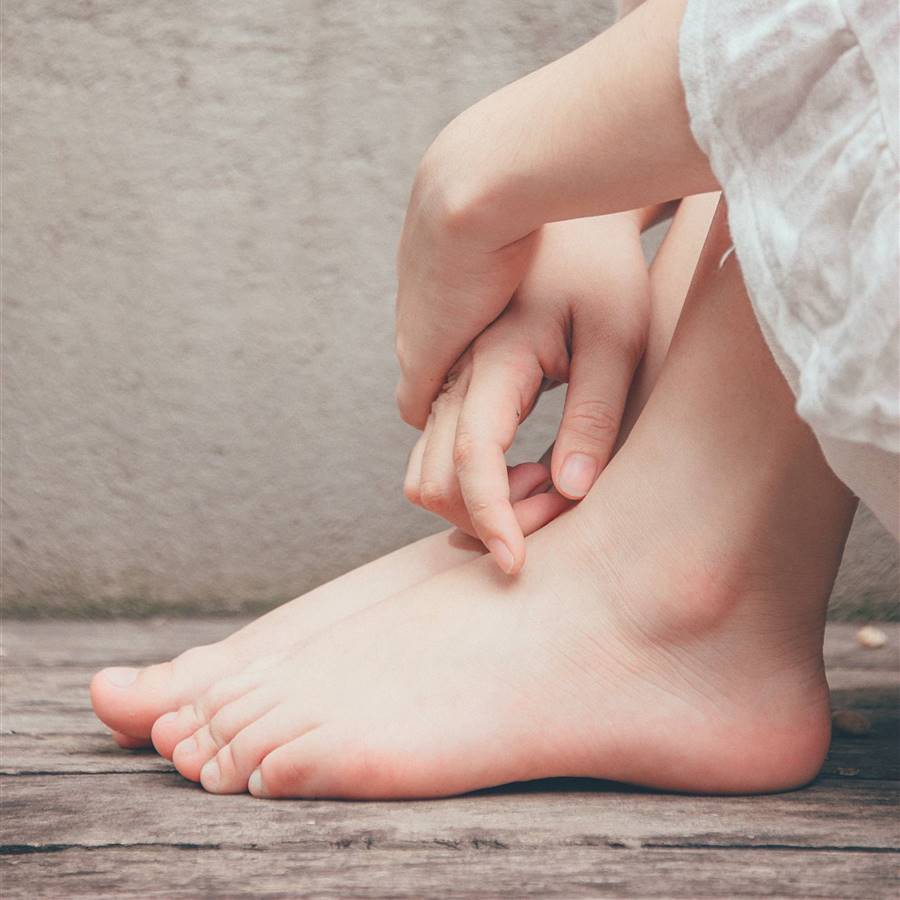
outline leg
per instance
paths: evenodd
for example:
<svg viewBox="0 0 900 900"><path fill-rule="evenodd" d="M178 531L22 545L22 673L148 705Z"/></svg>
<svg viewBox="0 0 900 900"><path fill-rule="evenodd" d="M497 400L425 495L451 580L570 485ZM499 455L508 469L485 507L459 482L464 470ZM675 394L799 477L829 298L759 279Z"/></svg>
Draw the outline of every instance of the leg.
<svg viewBox="0 0 900 900"><path fill-rule="evenodd" d="M397 797L446 795L512 780L558 775L589 775L677 790L736 792L782 790L813 778L828 747L830 720L821 651L825 607L854 509L854 500L828 469L811 434L793 412L793 399L761 338L733 256L720 271L718 262L729 240L721 211L714 223L659 381L629 439L584 502L529 538L529 564L517 579L505 579L484 559L464 564L328 628L276 666L220 683L193 706L197 731L174 752L178 770L215 792L250 791L261 796Z"/></svg>

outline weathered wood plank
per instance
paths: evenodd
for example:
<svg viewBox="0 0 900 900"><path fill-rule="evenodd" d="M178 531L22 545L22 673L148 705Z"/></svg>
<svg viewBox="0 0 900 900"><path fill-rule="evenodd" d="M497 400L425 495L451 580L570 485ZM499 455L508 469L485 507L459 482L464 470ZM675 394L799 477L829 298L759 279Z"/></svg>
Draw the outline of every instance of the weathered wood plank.
<svg viewBox="0 0 900 900"><path fill-rule="evenodd" d="M0 775L64 775L123 774L149 772L171 773L172 764L157 755L153 750L123 751L113 741L108 733L96 729L94 733L74 734L8 734L2 737L2 751L0 755Z"/></svg>
<svg viewBox="0 0 900 900"><path fill-rule="evenodd" d="M566 780L511 787L456 799L410 803L259 802L248 797L212 797L182 780L155 754L118 751L90 712L86 685L95 668L108 663L141 664L168 657L184 648L223 637L241 623L234 620L170 621L154 623L3 623L3 730L0 746L2 785L3 896L144 896L155 892L225 896L591 896L773 896L872 897L895 896L900 813L897 626L888 626L889 646L875 651L858 647L855 626L830 626L825 640L835 707L863 711L873 723L872 734L857 738L836 735L822 778L804 791L766 797L689 797L643 792L597 782Z"/></svg>
<svg viewBox="0 0 900 900"><path fill-rule="evenodd" d="M72 848L49 853L7 857L1 861L5 898L174 895L229 897L233 896L327 898L453 898L698 897L760 897L883 898L896 896L897 857L891 854L805 851L641 848L571 845L555 848L552 854L485 844L438 843L397 850L334 843L313 848L286 840L266 852L233 846L214 849L168 848Z"/></svg>
<svg viewBox="0 0 900 900"><path fill-rule="evenodd" d="M830 623L826 629L824 648L826 664L829 670L842 668L887 670L895 672L900 668L900 626L896 623L881 623L877 626L884 631L888 641L883 647L876 649L868 649L860 646L855 638L860 626L852 623Z"/></svg>
<svg viewBox="0 0 900 900"><path fill-rule="evenodd" d="M395 803L304 801L278 803L259 801L246 795L215 797L171 772L72 776L21 776L3 779L0 844L11 845L75 844L98 847L122 843L205 844L251 843L266 846L288 840L312 843L367 840L384 848L439 840L458 841L485 840L509 846L550 848L571 843L637 842L681 846L792 846L799 847L900 849L897 783L859 780L823 781L801 791L761 797L713 797L650 793L589 781L541 783L446 800Z"/></svg>

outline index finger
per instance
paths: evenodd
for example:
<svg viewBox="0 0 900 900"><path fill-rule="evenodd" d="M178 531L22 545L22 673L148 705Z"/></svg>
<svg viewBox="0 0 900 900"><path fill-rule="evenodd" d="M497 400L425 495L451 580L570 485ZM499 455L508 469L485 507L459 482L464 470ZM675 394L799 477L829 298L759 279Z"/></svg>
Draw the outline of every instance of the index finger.
<svg viewBox="0 0 900 900"><path fill-rule="evenodd" d="M511 503L505 452L509 449L519 424L536 397L543 374L536 358L497 353L475 358L471 383L460 414L453 456L461 490L474 530L505 573L514 574L522 568L525 556L524 536Z"/></svg>

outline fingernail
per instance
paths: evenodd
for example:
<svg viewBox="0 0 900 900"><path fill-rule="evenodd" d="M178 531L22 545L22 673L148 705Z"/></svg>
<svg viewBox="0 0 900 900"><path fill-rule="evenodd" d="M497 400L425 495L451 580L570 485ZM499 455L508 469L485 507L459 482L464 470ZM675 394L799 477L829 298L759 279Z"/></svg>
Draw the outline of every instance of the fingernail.
<svg viewBox="0 0 900 900"><path fill-rule="evenodd" d="M220 779L220 770L217 762L214 757L206 763L201 769L200 774L200 779L204 788L208 790L215 789Z"/></svg>
<svg viewBox="0 0 900 900"><path fill-rule="evenodd" d="M113 685L120 688L126 688L133 684L137 677L138 673L138 669L130 667L115 667L104 670L104 676L107 681Z"/></svg>
<svg viewBox="0 0 900 900"><path fill-rule="evenodd" d="M587 494L594 482L597 472L598 465L595 459L587 454L579 453L571 453L567 457L560 471L558 486L562 493L571 498L582 498Z"/></svg>
<svg viewBox="0 0 900 900"><path fill-rule="evenodd" d="M510 574L514 566L514 557L508 546L500 538L494 538L486 541L486 546L490 553L493 555L499 566L506 574Z"/></svg>
<svg viewBox="0 0 900 900"><path fill-rule="evenodd" d="M251 775L248 781L248 790L253 796L260 797L267 797L267 794L260 769L256 769Z"/></svg>

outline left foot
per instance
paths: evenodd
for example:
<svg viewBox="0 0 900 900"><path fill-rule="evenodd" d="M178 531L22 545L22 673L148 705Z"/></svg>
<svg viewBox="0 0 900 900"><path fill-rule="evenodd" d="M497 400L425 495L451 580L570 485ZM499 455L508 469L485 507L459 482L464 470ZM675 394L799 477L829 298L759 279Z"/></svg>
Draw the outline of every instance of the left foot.
<svg viewBox="0 0 900 900"><path fill-rule="evenodd" d="M853 510L853 500L826 467L814 439L793 414L791 396L767 353L747 305L736 306L740 283L732 261L714 281L711 298L686 311L690 323L675 343L656 390L629 440L585 501L529 539L529 565L516 580L505 579L487 559L470 562L345 620L268 669L255 668L218 684L177 717L156 724L153 737L176 744L173 759L180 772L216 793L249 791L262 797L438 797L511 781L559 775L593 776L667 789L713 792L757 792L792 788L815 777L829 742L829 704L821 653L824 611Z"/></svg>

